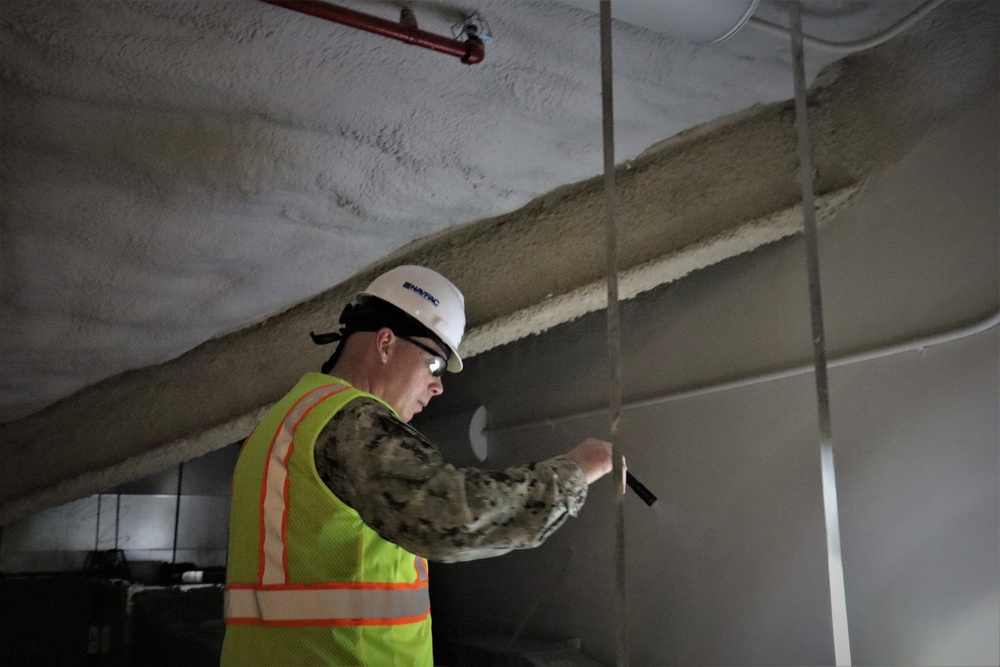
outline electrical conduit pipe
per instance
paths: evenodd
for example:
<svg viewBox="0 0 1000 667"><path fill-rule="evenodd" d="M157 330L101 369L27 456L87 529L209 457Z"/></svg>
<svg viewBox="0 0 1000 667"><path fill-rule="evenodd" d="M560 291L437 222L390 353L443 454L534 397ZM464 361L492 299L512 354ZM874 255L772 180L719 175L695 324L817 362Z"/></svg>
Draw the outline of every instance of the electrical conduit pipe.
<svg viewBox="0 0 1000 667"><path fill-rule="evenodd" d="M267 3L387 37L457 57L464 63L471 65L481 62L485 55L485 47L481 40L471 35L464 41L441 36L421 30L413 22L409 24L399 23L317 0L261 0Z"/></svg>

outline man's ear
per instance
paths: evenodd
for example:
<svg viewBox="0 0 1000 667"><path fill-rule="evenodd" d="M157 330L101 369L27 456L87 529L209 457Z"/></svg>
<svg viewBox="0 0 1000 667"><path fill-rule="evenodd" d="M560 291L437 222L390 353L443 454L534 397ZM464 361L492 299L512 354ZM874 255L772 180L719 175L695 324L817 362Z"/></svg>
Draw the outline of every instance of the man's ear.
<svg viewBox="0 0 1000 667"><path fill-rule="evenodd" d="M383 364L387 363L395 342L395 335L391 329L387 327L383 327L376 332L375 342L379 357Z"/></svg>

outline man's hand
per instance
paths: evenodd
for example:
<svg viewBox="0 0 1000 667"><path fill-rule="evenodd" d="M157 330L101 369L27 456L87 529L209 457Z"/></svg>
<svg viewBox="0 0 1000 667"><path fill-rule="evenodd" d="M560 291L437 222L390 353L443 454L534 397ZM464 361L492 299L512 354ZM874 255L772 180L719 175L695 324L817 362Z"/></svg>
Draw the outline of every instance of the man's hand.
<svg viewBox="0 0 1000 667"><path fill-rule="evenodd" d="M586 476L588 484L592 483L612 471L611 453L612 449L611 443L593 438L588 438L567 453L577 460Z"/></svg>

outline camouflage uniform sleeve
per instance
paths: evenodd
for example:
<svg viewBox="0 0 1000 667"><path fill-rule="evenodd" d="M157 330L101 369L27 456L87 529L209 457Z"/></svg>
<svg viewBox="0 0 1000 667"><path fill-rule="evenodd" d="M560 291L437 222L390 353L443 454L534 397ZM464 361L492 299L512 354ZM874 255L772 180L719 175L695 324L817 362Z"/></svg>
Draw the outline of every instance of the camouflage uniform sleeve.
<svg viewBox="0 0 1000 667"><path fill-rule="evenodd" d="M400 421L388 408L374 400L363 398L354 400L338 412L321 433L316 444L315 461L319 476L335 495L358 512L364 522L385 539L427 559L448 563L500 555L513 550L538 546L570 516L576 516L585 501L588 488L585 476L576 459L563 455L532 464L495 471L455 467L444 462L438 450L416 430Z"/></svg>

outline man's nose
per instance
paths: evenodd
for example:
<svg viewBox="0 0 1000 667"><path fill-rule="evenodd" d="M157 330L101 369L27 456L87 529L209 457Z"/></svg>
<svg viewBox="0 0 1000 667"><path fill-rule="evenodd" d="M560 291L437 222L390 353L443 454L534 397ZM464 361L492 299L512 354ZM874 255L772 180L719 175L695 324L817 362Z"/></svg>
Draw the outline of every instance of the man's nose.
<svg viewBox="0 0 1000 667"><path fill-rule="evenodd" d="M443 393L443 383L441 377L434 377L431 382L430 387L432 395L438 395Z"/></svg>

